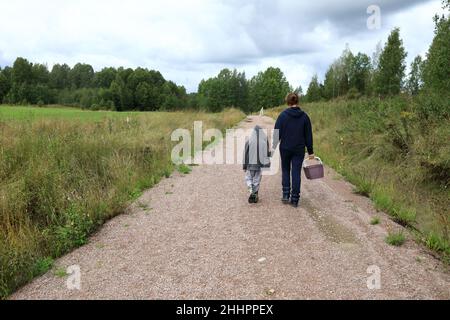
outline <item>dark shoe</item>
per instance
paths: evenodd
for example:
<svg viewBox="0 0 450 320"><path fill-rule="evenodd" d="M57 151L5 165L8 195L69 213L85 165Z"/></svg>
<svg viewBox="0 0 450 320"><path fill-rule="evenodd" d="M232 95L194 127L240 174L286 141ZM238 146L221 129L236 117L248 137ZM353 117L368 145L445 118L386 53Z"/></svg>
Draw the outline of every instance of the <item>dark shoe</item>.
<svg viewBox="0 0 450 320"><path fill-rule="evenodd" d="M292 200L291 202L290 200L290 205L295 208L297 208L299 205L299 201L296 201Z"/></svg>
<svg viewBox="0 0 450 320"><path fill-rule="evenodd" d="M288 204L290 201L290 196L285 194L286 195L283 195L282 201L284 204Z"/></svg>
<svg viewBox="0 0 450 320"><path fill-rule="evenodd" d="M249 198L248 202L251 204L257 203L258 199L258 198L257 194L252 193Z"/></svg>
<svg viewBox="0 0 450 320"><path fill-rule="evenodd" d="M254 202L252 203L256 203L255 204L259 202L259 197L258 193L255 193L254 196Z"/></svg>

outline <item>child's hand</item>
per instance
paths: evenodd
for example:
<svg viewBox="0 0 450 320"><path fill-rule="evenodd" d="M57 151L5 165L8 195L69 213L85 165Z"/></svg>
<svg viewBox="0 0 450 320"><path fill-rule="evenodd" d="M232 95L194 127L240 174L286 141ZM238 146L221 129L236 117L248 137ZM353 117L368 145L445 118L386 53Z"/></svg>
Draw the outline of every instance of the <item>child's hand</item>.
<svg viewBox="0 0 450 320"><path fill-rule="evenodd" d="M273 157L275 154L276 150L274 149L273 148L270 152L270 157Z"/></svg>

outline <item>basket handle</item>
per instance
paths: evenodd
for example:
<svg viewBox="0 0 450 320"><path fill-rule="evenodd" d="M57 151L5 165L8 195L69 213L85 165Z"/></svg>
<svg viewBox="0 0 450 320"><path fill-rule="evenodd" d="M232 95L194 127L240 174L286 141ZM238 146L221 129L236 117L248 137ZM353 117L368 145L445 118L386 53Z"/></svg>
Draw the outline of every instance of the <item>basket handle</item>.
<svg viewBox="0 0 450 320"><path fill-rule="evenodd" d="M319 161L322 166L323 164L322 159L316 156L315 159L315 160ZM303 162L303 167L306 167L306 161L310 160L308 159L310 158L306 157L304 163Z"/></svg>

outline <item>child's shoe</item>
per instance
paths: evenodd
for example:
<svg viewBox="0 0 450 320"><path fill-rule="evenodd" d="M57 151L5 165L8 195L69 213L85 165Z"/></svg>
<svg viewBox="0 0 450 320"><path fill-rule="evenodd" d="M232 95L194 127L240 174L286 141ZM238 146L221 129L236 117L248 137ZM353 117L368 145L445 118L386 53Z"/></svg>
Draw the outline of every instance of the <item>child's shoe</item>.
<svg viewBox="0 0 450 320"><path fill-rule="evenodd" d="M256 203L255 204L259 202L259 196L257 191L255 194L254 192L254 202L252 203Z"/></svg>
<svg viewBox="0 0 450 320"><path fill-rule="evenodd" d="M291 206L295 208L297 208L299 205L299 201L297 200L291 200L290 203Z"/></svg>
<svg viewBox="0 0 450 320"><path fill-rule="evenodd" d="M248 200L250 204L254 204L258 203L259 200L258 193L252 193L249 198L249 200Z"/></svg>
<svg viewBox="0 0 450 320"><path fill-rule="evenodd" d="M288 194L283 194L282 200L281 200L284 204L288 204L290 201L290 195Z"/></svg>

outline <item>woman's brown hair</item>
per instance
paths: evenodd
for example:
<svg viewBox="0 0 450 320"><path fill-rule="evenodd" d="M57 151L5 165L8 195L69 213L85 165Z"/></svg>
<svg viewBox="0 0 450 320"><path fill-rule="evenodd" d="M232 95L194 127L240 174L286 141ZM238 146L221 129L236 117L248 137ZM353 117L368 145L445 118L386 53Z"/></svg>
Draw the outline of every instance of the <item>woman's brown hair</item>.
<svg viewBox="0 0 450 320"><path fill-rule="evenodd" d="M290 93L286 98L286 102L288 105L289 106L293 106L298 105L299 101L299 96L295 93Z"/></svg>

